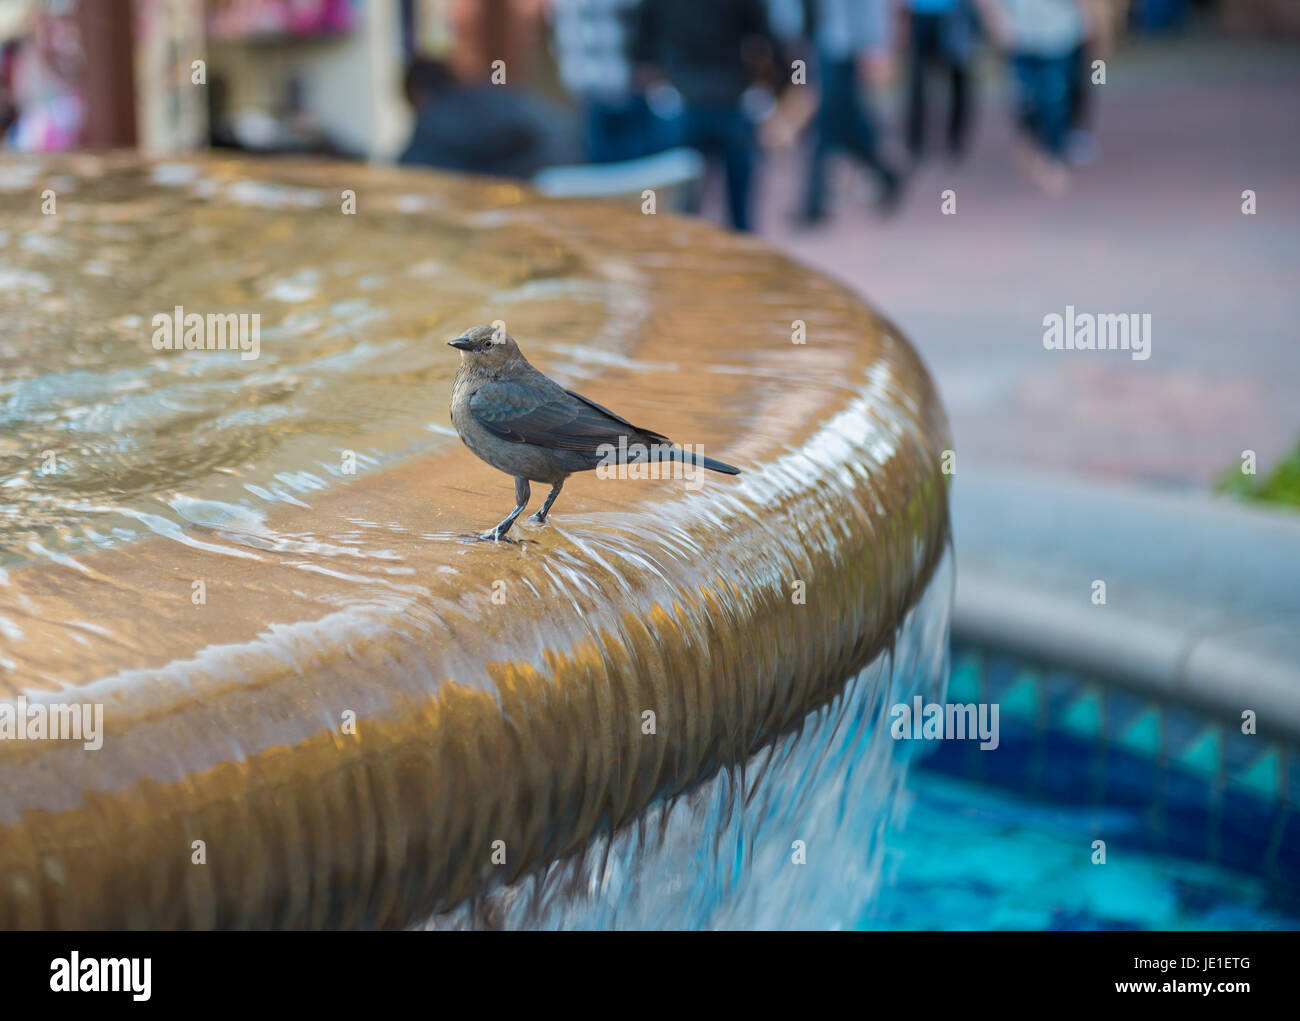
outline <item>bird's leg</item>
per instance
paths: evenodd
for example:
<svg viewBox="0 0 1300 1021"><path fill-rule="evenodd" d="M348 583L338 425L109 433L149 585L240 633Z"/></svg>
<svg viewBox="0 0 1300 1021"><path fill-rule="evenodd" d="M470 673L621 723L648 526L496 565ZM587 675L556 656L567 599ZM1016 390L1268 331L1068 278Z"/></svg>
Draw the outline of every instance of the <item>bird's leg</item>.
<svg viewBox="0 0 1300 1021"><path fill-rule="evenodd" d="M553 485L542 506L535 514L530 517L530 520L539 524L544 524L548 513L552 505L562 489L563 483L563 479Z"/></svg>
<svg viewBox="0 0 1300 1021"><path fill-rule="evenodd" d="M489 532L483 533L478 537L482 540L490 540L495 541L504 538L519 515L527 506L530 496L530 487L528 479L516 476L515 481L516 505L510 514Z"/></svg>

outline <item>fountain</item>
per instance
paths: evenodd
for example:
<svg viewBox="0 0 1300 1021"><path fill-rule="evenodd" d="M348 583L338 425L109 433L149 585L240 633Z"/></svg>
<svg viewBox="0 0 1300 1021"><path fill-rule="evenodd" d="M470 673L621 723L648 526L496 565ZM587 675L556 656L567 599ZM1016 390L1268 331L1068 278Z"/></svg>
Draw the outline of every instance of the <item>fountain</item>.
<svg viewBox="0 0 1300 1021"><path fill-rule="evenodd" d="M909 744L888 739L888 706L944 693L950 593L944 415L923 365L897 330L848 292L753 241L686 220L596 203L544 199L514 185L336 164L80 157L0 164L0 701L53 721L98 706L98 740L0 738L0 928L850 926L878 882L878 833L897 805ZM502 320L542 371L650 427L742 466L745 474L688 487L679 479L574 477L548 526L517 525L518 546L467 541L509 506L511 485L457 443L445 410L456 356L442 342L471 324ZM183 313L258 316L259 348L156 348L154 318Z"/></svg>

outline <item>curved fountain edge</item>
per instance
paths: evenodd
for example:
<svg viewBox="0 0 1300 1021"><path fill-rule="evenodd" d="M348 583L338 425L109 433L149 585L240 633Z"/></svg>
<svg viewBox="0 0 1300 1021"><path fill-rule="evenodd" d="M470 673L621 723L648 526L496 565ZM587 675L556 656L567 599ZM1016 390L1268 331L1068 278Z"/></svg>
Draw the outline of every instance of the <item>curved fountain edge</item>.
<svg viewBox="0 0 1300 1021"><path fill-rule="evenodd" d="M116 783L97 786L84 762L43 748L3 764L30 778L39 770L70 795L0 822L0 928L369 927L406 925L580 849L598 835L634 819L655 799L672 798L797 727L809 712L833 699L853 673L884 652L948 546L947 480L938 467L948 428L932 384L911 347L862 305L856 322L870 351L849 388L826 392L824 420L799 443L747 464L743 482L704 501L664 497L630 502L602 525L600 547L561 532L550 555L570 568L566 577L535 560L504 561L493 550L483 569L536 593L535 607L509 642L491 632L499 623L465 599L464 582L434 580L416 606L342 613L300 625L299 643L319 636L321 656L285 666L266 637L96 682L119 715L107 770ZM353 707L361 720L356 736L340 735L333 711ZM650 740L640 731L644 709L655 707L659 732ZM487 848L498 839L510 850L505 868L491 864ZM807 581L806 603L791 601L788 584ZM162 747L171 762L143 764L142 755ZM198 867L189 851L203 840L205 863ZM611 553L643 568L630 577ZM725 543L709 514L726 519ZM239 735L220 754L219 734ZM882 422L904 422L892 436Z"/></svg>

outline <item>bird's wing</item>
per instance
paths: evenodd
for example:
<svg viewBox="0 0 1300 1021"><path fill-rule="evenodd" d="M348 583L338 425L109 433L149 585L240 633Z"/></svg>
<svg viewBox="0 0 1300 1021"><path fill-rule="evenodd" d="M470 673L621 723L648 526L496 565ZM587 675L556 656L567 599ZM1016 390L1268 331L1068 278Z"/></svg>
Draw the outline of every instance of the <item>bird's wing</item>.
<svg viewBox="0 0 1300 1021"><path fill-rule="evenodd" d="M566 390L567 394L591 408L633 431L642 435L664 443L669 443L668 438L659 434L636 426L607 408L588 398L574 391Z"/></svg>
<svg viewBox="0 0 1300 1021"><path fill-rule="evenodd" d="M557 449L592 450L604 443L616 442L620 436L639 435L660 439L657 435L637 428L619 416L575 393L514 381L495 381L482 385L469 400L469 412L482 426L503 439Z"/></svg>

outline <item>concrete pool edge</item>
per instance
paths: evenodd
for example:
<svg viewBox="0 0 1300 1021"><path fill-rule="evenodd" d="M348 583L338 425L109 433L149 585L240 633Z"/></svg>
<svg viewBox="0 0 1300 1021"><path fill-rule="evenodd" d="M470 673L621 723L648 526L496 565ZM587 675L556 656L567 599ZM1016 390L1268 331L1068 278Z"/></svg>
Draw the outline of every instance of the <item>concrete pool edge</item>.
<svg viewBox="0 0 1300 1021"><path fill-rule="evenodd" d="M939 470L948 428L931 381L910 346L856 299L837 293L831 312L813 274L789 266L792 285L830 317L840 339L810 353L836 369L834 379L804 374L798 406L764 395L759 372L738 388L754 394L753 432L740 482L696 495L668 489L615 491L585 515L580 489L560 524L532 537L534 552L432 541L420 565L423 590L401 605L347 609L252 637L214 632L208 645L138 665L102 654L115 667L36 693L47 700L81 690L109 706L105 749L90 755L51 744L1 747L0 926L7 928L362 927L404 925L586 846L591 839L753 754L835 697L852 673L884 654L948 547L947 479ZM435 507L442 527L466 530L500 485L463 450L450 448L315 500L315 514ZM87 558L101 578L137 573L132 589L141 592L161 568L188 578L194 551L152 538L130 557ZM86 599L95 577L56 566L43 575L73 602ZM649 361L688 353L682 335L663 331L635 353ZM508 621L489 600L494 579L530 601ZM439 507L431 478L461 479L469 494ZM709 390L682 372L683 402L698 409ZM751 242L716 236L719 248L771 257ZM340 734L338 713L351 709L359 717L356 735ZM657 740L640 731L647 706L658 711ZM510 849L505 870L489 860L496 839ZM788 368L789 336L771 364ZM146 620L141 633L161 645L164 636ZM790 596L796 580L808 586L801 601ZM712 236L704 227L677 226L697 237ZM237 583L244 568L222 564ZM273 524L291 533L292 515Z"/></svg>
<svg viewBox="0 0 1300 1021"><path fill-rule="evenodd" d="M953 620L953 639L1066 667L1130 687L1160 701L1185 704L1239 725L1245 708L1256 712L1260 733L1300 744L1300 589L1287 594L1283 579L1300 569L1300 520L1288 512L1239 504L1229 499L1052 478L975 465L954 487L954 524L958 553L958 581ZM1094 580L1108 581L1107 605L1089 602ZM1130 565L1141 555L1141 577ZM1037 555L1051 546L1057 551L1052 557Z"/></svg>

